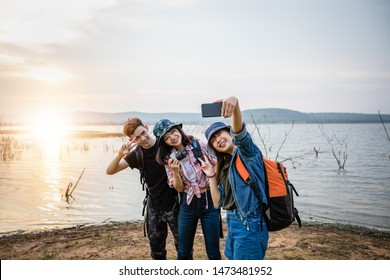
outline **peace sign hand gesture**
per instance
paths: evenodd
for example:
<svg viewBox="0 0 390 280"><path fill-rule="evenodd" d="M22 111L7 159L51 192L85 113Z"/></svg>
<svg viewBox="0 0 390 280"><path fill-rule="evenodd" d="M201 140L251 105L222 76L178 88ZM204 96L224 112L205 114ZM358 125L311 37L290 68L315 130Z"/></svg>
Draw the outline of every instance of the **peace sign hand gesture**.
<svg viewBox="0 0 390 280"><path fill-rule="evenodd" d="M215 177L216 173L213 166L212 166L207 157L205 157L205 161L200 158L198 159L201 163L201 167L203 171L209 179L210 178Z"/></svg>

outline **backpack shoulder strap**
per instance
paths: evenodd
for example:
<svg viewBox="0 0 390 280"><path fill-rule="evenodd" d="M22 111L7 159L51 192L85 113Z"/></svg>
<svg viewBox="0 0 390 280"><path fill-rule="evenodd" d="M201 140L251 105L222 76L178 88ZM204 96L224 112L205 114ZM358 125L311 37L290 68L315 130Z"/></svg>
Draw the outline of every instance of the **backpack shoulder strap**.
<svg viewBox="0 0 390 280"><path fill-rule="evenodd" d="M143 152L141 147L139 146L138 145L135 149L135 153L137 161L139 166L139 170L142 170L143 172L144 165Z"/></svg>
<svg viewBox="0 0 390 280"><path fill-rule="evenodd" d="M242 179L246 182L250 179L249 172L247 170L240 157L238 153L237 156L235 163L237 170Z"/></svg>
<svg viewBox="0 0 390 280"><path fill-rule="evenodd" d="M144 161L144 157L143 152L141 146L137 146L135 150L135 153L139 168L140 176L140 182L142 186L142 188L144 191L147 187L145 179Z"/></svg>
<svg viewBox="0 0 390 280"><path fill-rule="evenodd" d="M250 175L247 169L241 159L238 153L237 154L235 164L237 170L240 176L243 180L245 182L251 187L259 201L262 206L262 202L260 196L260 192L255 183L250 177Z"/></svg>
<svg viewBox="0 0 390 280"><path fill-rule="evenodd" d="M144 161L144 157L143 152L141 146L137 146L135 149L135 153L139 168L140 178L140 182L142 186L142 190L145 191L146 189L145 199L144 197L143 203L142 216L144 216L144 224L143 228L144 232L144 237L146 237L147 233L147 226L149 219L146 209L147 207L147 202L149 194L145 178Z"/></svg>
<svg viewBox="0 0 390 280"><path fill-rule="evenodd" d="M256 198L258 199L261 211L263 214L261 217L261 222L260 220L261 227L262 229L262 222L263 216L266 217L265 210L263 206L263 202L262 202L259 188L255 186L257 185L255 183L250 177L250 175L247 169L241 159L238 153L237 154L235 164L237 170L241 178L248 184L255 194ZM266 218L266 222L268 225L268 221Z"/></svg>

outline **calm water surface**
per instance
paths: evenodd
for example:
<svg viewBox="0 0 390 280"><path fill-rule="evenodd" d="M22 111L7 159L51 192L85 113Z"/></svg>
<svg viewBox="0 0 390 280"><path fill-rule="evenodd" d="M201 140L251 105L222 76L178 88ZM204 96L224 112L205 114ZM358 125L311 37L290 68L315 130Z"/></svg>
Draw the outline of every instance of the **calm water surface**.
<svg viewBox="0 0 390 280"><path fill-rule="evenodd" d="M0 160L0 233L58 228L90 223L100 223L110 221L124 221L141 219L143 192L139 183L138 171L129 169L111 176L105 174L106 167L125 138L119 137L91 138L46 138L12 134L14 160ZM343 223L390 230L390 144L381 124L327 124L323 127L330 136L334 134L340 139L347 138L347 149L348 157L344 171L340 171L329 147L316 124L296 124L279 152L279 159L293 157L285 162L290 179L297 189L300 195L296 200L296 205L304 221L310 220ZM257 132L253 126L248 127L260 149L270 158L274 159L291 124L279 124L275 125L263 125L259 127L266 144L264 148ZM184 125L184 130L204 140L205 125ZM68 201L64 195L69 182L75 184L85 167L85 171L71 197ZM107 127L79 127L78 129L97 130L113 132L121 132L121 126L109 126ZM315 156L313 146L320 149L319 157Z"/></svg>

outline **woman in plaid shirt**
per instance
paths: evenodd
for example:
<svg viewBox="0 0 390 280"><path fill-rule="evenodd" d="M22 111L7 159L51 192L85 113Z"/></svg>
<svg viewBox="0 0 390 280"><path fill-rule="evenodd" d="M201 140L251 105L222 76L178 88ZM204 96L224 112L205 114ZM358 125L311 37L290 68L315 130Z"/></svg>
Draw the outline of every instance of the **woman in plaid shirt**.
<svg viewBox="0 0 390 280"><path fill-rule="evenodd" d="M191 141L196 140L193 136L185 134L182 129L182 124L177 124L167 119L161 119L155 126L153 132L159 143L159 148L156 158L157 162L164 165L167 172L169 185L177 190L180 196L180 207L178 220L179 234L179 240L178 259L193 259L193 246L197 225L199 220L201 221L202 229L204 235L207 254L209 259L216 260L221 259L219 244L220 230L220 219L219 210L215 209L211 197L207 175L202 170L201 165L197 157L202 156L207 158L211 164L216 164L216 157L207 150L206 144L197 142L201 151L200 155L196 152L200 150L195 148Z"/></svg>

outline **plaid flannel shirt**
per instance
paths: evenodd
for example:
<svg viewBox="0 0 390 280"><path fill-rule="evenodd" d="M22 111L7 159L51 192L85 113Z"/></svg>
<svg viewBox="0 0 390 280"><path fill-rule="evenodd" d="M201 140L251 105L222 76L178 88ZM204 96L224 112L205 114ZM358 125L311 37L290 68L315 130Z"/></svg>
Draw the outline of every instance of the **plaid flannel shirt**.
<svg viewBox="0 0 390 280"><path fill-rule="evenodd" d="M191 202L195 194L199 199L201 196L201 189L208 188L209 186L207 177L202 170L200 165L195 158L192 145L187 145L185 148L188 154L188 156L180 161L180 175L182 179L184 186L184 190L187 194L187 204L188 206ZM203 154L210 161L211 165L215 165L217 161L216 156L208 150L206 144L200 141L200 144ZM173 170L166 164L165 167L167 172L168 182L171 187L173 187L174 176L173 175ZM175 150L173 148L172 152Z"/></svg>

